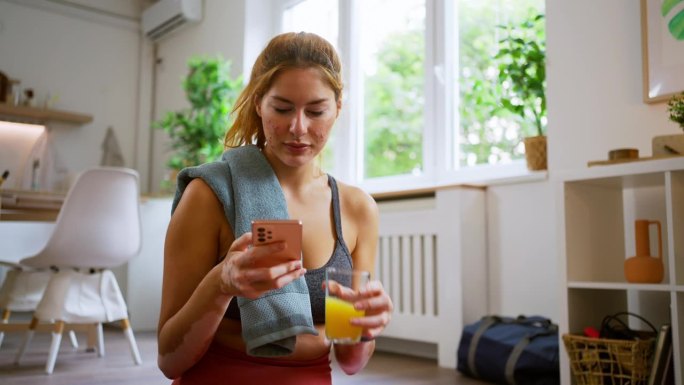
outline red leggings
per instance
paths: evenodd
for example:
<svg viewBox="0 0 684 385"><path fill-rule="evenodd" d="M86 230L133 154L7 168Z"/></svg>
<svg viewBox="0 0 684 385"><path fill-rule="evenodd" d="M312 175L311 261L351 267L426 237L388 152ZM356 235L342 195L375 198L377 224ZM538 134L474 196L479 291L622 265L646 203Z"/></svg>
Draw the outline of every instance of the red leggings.
<svg viewBox="0 0 684 385"><path fill-rule="evenodd" d="M328 354L312 360L304 361L297 361L269 358L252 357L243 352L232 349L213 343L203 357L179 378L175 379L172 385L254 385L267 384L290 385L332 385L330 359Z"/></svg>

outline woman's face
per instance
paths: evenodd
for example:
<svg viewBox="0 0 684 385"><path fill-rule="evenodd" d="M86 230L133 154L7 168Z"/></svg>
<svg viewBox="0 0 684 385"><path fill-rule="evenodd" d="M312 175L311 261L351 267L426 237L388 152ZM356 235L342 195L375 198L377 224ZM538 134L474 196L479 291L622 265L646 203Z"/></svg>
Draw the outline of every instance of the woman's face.
<svg viewBox="0 0 684 385"><path fill-rule="evenodd" d="M272 155L285 165L292 167L297 167L308 163L312 160L323 150L340 109L342 103L336 102L334 91L323 79L321 74L315 68L287 69L277 76L271 87L256 104L257 108L257 113L261 118L266 141L265 149L266 155Z"/></svg>

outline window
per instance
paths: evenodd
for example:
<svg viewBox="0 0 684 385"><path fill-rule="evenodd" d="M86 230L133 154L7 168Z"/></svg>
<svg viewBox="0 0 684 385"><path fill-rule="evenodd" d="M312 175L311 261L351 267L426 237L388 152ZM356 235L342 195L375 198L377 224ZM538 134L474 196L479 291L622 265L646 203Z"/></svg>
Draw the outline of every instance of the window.
<svg viewBox="0 0 684 385"><path fill-rule="evenodd" d="M527 18L543 13L544 0L300 0L285 5L282 14L283 31L310 31L327 38L339 49L345 68L345 94L343 114L324 154L324 168L344 180L361 185L369 191L409 188L490 178L524 172L522 138L533 131L516 114L502 107L501 96L509 96L512 85L499 79L499 61L495 57L500 47L500 42L509 32L503 25L521 25ZM543 39L543 26L538 38Z"/></svg>
<svg viewBox="0 0 684 385"><path fill-rule="evenodd" d="M486 164L491 165L505 164L524 158L524 150L521 142L522 136L530 134L531 128L525 125L513 114L501 106L500 97L505 94L510 85L499 81L499 71L496 60L492 60L501 46L500 42L508 33L502 26L512 25L516 26L542 12L543 0L499 0L495 1L469 0L459 0L458 15L459 56L454 68L457 73L456 87L459 91L459 118L452 129L455 134L452 152L459 155L454 158L453 168L459 168Z"/></svg>
<svg viewBox="0 0 684 385"><path fill-rule="evenodd" d="M425 0L376 0L359 2L358 14L359 52L363 92L362 106L363 110L363 179L401 175L422 175L424 169L423 148L423 138L425 99Z"/></svg>

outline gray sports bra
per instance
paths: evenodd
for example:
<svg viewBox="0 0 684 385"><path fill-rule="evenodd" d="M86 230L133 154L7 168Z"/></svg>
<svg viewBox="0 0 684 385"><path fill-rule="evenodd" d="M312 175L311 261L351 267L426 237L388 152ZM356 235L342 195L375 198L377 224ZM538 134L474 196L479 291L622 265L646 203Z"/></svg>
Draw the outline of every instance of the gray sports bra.
<svg viewBox="0 0 684 385"><path fill-rule="evenodd" d="M314 323L319 324L325 322L325 293L322 285L325 278L325 269L328 267L335 267L343 269L350 269L352 265L351 253L349 251L342 234L341 217L339 201L339 195L336 182L332 176L328 175L328 180L332 195L332 201L333 217L335 225L336 239L335 246L331 257L324 266L316 269L309 269L305 275L305 278L308 288ZM225 315L226 318L240 320L240 311L237 303L237 299L233 298L229 305Z"/></svg>

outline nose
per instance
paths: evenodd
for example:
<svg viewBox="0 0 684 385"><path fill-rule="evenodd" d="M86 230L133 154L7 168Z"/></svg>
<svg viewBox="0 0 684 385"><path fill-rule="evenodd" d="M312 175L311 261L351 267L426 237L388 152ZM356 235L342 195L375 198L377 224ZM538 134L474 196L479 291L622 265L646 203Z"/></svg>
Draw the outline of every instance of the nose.
<svg viewBox="0 0 684 385"><path fill-rule="evenodd" d="M290 127L290 132L294 138L299 138L303 136L307 133L308 129L308 123L309 125L308 119L305 114L303 110L299 110L296 114L292 123Z"/></svg>

